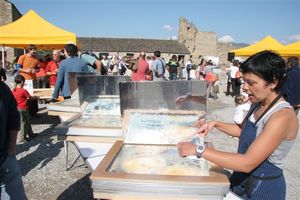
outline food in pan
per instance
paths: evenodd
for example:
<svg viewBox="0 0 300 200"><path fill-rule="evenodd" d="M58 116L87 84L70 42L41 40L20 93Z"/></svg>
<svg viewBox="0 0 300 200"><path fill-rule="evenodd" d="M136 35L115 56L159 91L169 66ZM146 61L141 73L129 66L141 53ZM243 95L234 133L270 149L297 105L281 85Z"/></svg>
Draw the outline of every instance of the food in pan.
<svg viewBox="0 0 300 200"><path fill-rule="evenodd" d="M161 168L164 168L166 165L166 163L163 158L152 156L147 156L143 157L139 157L133 158L122 163L122 169L127 173L147 174L158 174Z"/></svg>
<svg viewBox="0 0 300 200"><path fill-rule="evenodd" d="M209 174L208 170L200 167L194 166L181 165L175 164L177 165L172 165L164 167L161 171L161 174L168 175L174 175L191 176L208 176Z"/></svg>

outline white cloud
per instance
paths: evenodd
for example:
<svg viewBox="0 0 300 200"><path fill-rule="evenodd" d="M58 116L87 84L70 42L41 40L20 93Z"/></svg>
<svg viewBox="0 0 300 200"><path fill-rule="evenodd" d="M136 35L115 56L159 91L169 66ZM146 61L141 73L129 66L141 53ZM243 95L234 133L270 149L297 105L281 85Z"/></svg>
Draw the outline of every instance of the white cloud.
<svg viewBox="0 0 300 200"><path fill-rule="evenodd" d="M289 44L291 42L284 40L280 40L279 42L284 45Z"/></svg>
<svg viewBox="0 0 300 200"><path fill-rule="evenodd" d="M254 44L260 41L256 40L255 40L253 41L249 44Z"/></svg>
<svg viewBox="0 0 300 200"><path fill-rule="evenodd" d="M225 43L230 43L235 41L233 37L229 35L225 35L221 37L218 39L218 42Z"/></svg>
<svg viewBox="0 0 300 200"><path fill-rule="evenodd" d="M294 42L295 41L300 41L300 34L294 34L296 35L291 35L287 37L287 39Z"/></svg>
<svg viewBox="0 0 300 200"><path fill-rule="evenodd" d="M163 28L167 31L172 31L173 29L174 28L170 25L164 25Z"/></svg>
<svg viewBox="0 0 300 200"><path fill-rule="evenodd" d="M177 40L177 36L172 36L168 39L171 40Z"/></svg>

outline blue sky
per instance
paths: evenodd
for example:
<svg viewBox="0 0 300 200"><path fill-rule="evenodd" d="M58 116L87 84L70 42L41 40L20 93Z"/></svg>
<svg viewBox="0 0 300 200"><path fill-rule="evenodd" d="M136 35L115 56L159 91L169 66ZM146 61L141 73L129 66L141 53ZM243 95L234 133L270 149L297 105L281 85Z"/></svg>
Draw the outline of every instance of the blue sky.
<svg viewBox="0 0 300 200"><path fill-rule="evenodd" d="M77 36L86 37L140 38L161 39L177 38L178 34L179 18L184 17L189 21L194 23L199 31L212 31L217 33L219 39L223 41L240 42L251 44L269 35L281 42L286 44L300 40L300 0L25 0L10 0L23 15L31 8L44 18L55 25L68 31L75 32Z"/></svg>

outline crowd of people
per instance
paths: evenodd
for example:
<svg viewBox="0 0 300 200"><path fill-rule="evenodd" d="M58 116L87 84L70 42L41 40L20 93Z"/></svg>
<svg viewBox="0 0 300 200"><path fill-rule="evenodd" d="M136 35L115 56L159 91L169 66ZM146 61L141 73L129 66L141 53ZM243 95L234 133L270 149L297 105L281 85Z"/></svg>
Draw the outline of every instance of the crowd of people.
<svg viewBox="0 0 300 200"><path fill-rule="evenodd" d="M234 171L230 178L231 190L238 195L246 199L285 199L285 181L283 173L283 161L295 141L298 130L298 121L297 116L300 106L300 77L299 58L290 56L286 61L277 54L271 51L263 51L252 56L242 63L234 60L230 66L225 69L228 77L226 95L234 95L235 107L235 113L232 124L214 120L209 122L199 121L198 135L207 135L214 127L230 136L239 138L239 144L237 153L224 152L204 146L198 145L188 142L182 142L178 144L178 151L181 156L196 155L223 167ZM25 54L18 58L15 65L15 75L14 79L15 87L11 92L4 82L6 78L1 71L0 92L0 139L0 150L1 198L7 196L19 199L26 199L22 183L20 170L15 157L15 148L17 143L32 139L37 135L33 133L29 120L30 112L37 107L34 102L39 98L30 95L24 87L26 80L31 80L34 88L43 87L53 87L54 91L52 97L54 102L60 94L65 99L71 98L71 93L68 81L67 72L90 72L105 75L130 75L133 81L193 80L194 79L205 80L207 87L207 96L202 98L187 95L183 98L178 99L178 102L189 100L202 102L211 97L217 100L219 91L219 84L218 76L213 70L217 67L210 61L202 60L199 65L193 64L191 58L185 63L174 54L168 62L161 58L161 51L155 51L152 56L147 56L145 52L141 52L138 58L120 58L117 54L108 60L106 55L100 60L89 53L79 53L77 46L73 44L66 44L63 51L53 50L51 59L49 55L43 59L37 57L37 46L29 45ZM10 170L5 170L14 166L15 171L11 174ZM16 135L20 129L20 135ZM13 192L17 188L18 192Z"/></svg>
<svg viewBox="0 0 300 200"><path fill-rule="evenodd" d="M148 55L144 52L140 52L139 57L129 56L120 57L118 53L112 56L103 55L99 58L91 52L83 52L79 53L77 46L73 44L67 44L63 50L58 49L52 50L52 55L48 54L44 55L37 54L37 49L35 45L29 45L26 49L26 54L16 58L10 68L10 74L13 70L15 75L20 74L25 77L25 81L30 80L32 81L33 88L54 88L53 99L57 98L59 94L65 98L70 98L69 88L65 72L75 72L84 71L104 75L121 75L130 76L133 81L151 81L174 80L204 80L207 82L208 94L208 98L218 99L220 81L218 81L218 76L213 69L218 67L210 60L206 61L203 58L199 64L192 63L192 55L186 62L183 57L177 57L177 55L172 55L170 60L168 61L161 57L161 51L155 51L152 55ZM38 104L32 100L29 110L30 116L34 115ZM6 80L5 70L1 68L1 80Z"/></svg>

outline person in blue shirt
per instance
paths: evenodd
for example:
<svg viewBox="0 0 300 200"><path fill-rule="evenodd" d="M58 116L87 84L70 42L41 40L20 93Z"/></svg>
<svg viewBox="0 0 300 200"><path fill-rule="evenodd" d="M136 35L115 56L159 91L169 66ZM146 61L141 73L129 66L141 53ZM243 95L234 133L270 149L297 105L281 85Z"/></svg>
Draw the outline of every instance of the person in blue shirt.
<svg viewBox="0 0 300 200"><path fill-rule="evenodd" d="M95 73L104 75L104 73L102 69L102 65L100 60L94 55L96 54L92 54L88 52L85 52L81 53L79 57L85 61L88 67L90 73L91 72L95 72Z"/></svg>
<svg viewBox="0 0 300 200"><path fill-rule="evenodd" d="M78 56L78 49L76 45L72 44L66 44L64 48L64 53L66 57L66 59L61 62L58 73L54 91L52 97L53 99L57 99L59 95L60 89L61 91L61 96L63 96L65 100L66 99L71 98L71 93L69 85L68 76L68 72L88 72L88 68L86 62L85 62L81 59Z"/></svg>
<svg viewBox="0 0 300 200"><path fill-rule="evenodd" d="M281 92L282 96L286 99L286 101L290 103L290 104L294 109L296 113L297 114L298 114L300 107L300 77L299 58L297 57L289 57L287 60L287 65L288 67L286 79L283 85Z"/></svg>
<svg viewBox="0 0 300 200"><path fill-rule="evenodd" d="M165 63L161 58L161 52L159 51L155 51L154 53L155 61L154 59L153 70L153 81L163 81L164 79L165 68L166 64Z"/></svg>

